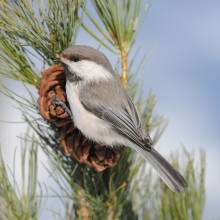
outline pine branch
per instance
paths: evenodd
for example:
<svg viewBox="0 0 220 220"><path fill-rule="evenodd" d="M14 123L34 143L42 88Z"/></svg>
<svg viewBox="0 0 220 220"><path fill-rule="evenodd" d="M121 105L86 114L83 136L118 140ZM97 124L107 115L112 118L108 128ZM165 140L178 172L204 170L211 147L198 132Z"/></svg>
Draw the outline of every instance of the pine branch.
<svg viewBox="0 0 220 220"><path fill-rule="evenodd" d="M8 37L8 33L1 32L0 37L0 52L1 50L0 56L1 62L0 67L0 74L1 74L9 78L14 79L19 81L21 80L24 82L34 86L39 89L40 80L40 76L39 71L34 64L28 57L28 53L22 46L14 45L10 43L6 40ZM16 39L15 37L11 36L11 38Z"/></svg>
<svg viewBox="0 0 220 220"><path fill-rule="evenodd" d="M183 145L182 147L182 151L178 152L178 154L171 154L170 158L171 158L172 163L186 178L188 182L189 186L188 190L184 191L181 196L171 193L161 182L155 186L159 192L158 197L159 204L158 209L159 210L158 214L158 218L163 219L172 219L177 218L181 220L189 219L190 220L198 220L202 219L203 212L205 203L205 169L206 165L205 152L202 148L199 152L200 155L199 162L195 162L194 152L188 152Z"/></svg>
<svg viewBox="0 0 220 220"><path fill-rule="evenodd" d="M87 9L86 13L95 26L113 47L118 51L121 62L122 70L121 81L125 88L127 88L128 68L128 56L130 49L131 49L147 15L151 1L148 5L148 1L138 0L125 1L115 0L112 1L108 0L92 0L93 5L97 12L108 33L108 34L105 33L89 11Z"/></svg>
<svg viewBox="0 0 220 220"><path fill-rule="evenodd" d="M16 150L14 156L14 168L12 172L8 167L8 170L0 149L0 215L2 220L15 219L34 219L32 220L38 219L40 215L45 202L42 197L43 195L43 190L41 184L37 180L37 146L36 142L28 143L25 139L21 141L21 159L22 181L22 189L20 190L17 183L15 174L18 168L15 168L15 160ZM37 197L36 190L38 186L40 193ZM28 162L26 162L26 157L28 157ZM13 182L10 181L12 176ZM28 167L27 174L25 172ZM27 184L25 183L27 179Z"/></svg>
<svg viewBox="0 0 220 220"><path fill-rule="evenodd" d="M86 0L76 0L78 1L70 0L49 0L45 1L41 0L35 0L32 2L28 0L14 0L10 1L4 0L0 0L0 26L1 30L4 34L5 40L12 44L20 46L28 46L34 49L34 50L42 59L44 63L51 65L54 59L60 56L61 52L68 47L74 45L85 13ZM35 11L35 5L37 5L39 11Z"/></svg>

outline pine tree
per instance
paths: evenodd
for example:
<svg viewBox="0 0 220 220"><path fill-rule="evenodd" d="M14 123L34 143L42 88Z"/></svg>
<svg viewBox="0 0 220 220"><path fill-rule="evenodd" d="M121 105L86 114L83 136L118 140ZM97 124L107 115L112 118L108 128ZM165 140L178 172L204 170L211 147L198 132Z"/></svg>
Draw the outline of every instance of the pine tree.
<svg viewBox="0 0 220 220"><path fill-rule="evenodd" d="M68 154L60 144L61 134L68 134L63 126L57 127L55 121L45 119L41 114L37 99L28 89L27 84L40 90L41 73L54 64L53 60L59 57L63 50L75 44L80 29L84 28L90 36L100 42L100 46L104 46L118 57L118 61L115 67L116 72L135 103L148 131L154 133L153 140L156 144L166 127L167 123L163 116L155 113L156 96L150 92L147 99L143 98L140 80L140 76L143 71L149 56L145 56L138 65L138 69L134 70L133 65L139 50L133 55L129 53L147 15L151 2L140 0L92 0L92 4L101 20L102 24L98 23L86 7L86 0L0 0L0 46L1 54L0 73L6 77L20 81L30 94L29 100L14 93L8 88L1 84L2 88L1 92L17 103L25 121L36 134L33 136L26 134L22 141L22 171L29 167L28 180L28 186L25 186L25 172L22 173L23 179L22 194L18 193L16 181L12 184L2 154L0 158L0 219L38 219L43 205L43 192L36 197L36 186L42 188L42 184L37 184L37 150L38 146L45 152L50 162L50 167L44 167L59 186L63 195L57 194L63 204L66 211L64 219L106 219L110 220L159 219L198 220L202 218L205 201L204 179L205 175L205 152L200 149L200 157L199 166L195 167L194 155L186 151L183 146L179 152L170 155L169 160L186 178L190 187L180 195L172 192L159 178L155 176L151 169L139 155L131 149L124 146L119 148L120 158L117 158L117 164L99 172L91 164L91 158L85 163L79 163L72 154ZM100 40L82 20L86 15L103 36ZM39 70L32 59L39 59L42 63L43 69ZM29 163L25 164L25 157L29 150ZM54 109L55 114L61 109Z"/></svg>

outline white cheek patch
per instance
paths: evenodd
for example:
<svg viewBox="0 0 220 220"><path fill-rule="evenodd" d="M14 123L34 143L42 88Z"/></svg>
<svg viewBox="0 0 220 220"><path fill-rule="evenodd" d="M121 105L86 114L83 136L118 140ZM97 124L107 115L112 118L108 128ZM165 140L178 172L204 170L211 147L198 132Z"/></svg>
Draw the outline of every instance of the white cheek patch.
<svg viewBox="0 0 220 220"><path fill-rule="evenodd" d="M101 79L106 80L111 78L112 76L110 72L100 65L99 65L94 62L86 60L78 61L79 62L74 62L67 60L66 60L63 62L69 66L69 70L71 71L80 77L89 82L94 81L100 80Z"/></svg>

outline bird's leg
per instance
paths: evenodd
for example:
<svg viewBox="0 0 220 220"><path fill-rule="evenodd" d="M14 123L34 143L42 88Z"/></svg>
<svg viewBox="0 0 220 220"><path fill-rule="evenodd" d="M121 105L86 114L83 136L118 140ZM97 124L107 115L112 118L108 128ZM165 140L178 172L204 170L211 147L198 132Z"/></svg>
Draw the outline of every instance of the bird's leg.
<svg viewBox="0 0 220 220"><path fill-rule="evenodd" d="M70 110L67 106L65 102L61 101L59 97L56 96L52 98L52 105L55 106L59 105L59 106L63 107L63 108L68 114L69 115L72 117L72 114Z"/></svg>

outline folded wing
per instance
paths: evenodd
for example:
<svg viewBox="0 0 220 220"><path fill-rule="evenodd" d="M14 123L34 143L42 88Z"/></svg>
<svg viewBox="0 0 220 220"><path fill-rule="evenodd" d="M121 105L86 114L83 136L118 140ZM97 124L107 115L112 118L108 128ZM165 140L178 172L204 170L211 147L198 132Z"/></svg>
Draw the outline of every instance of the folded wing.
<svg viewBox="0 0 220 220"><path fill-rule="evenodd" d="M111 102L114 104L109 104L109 99L103 99L105 96L100 96L99 92L97 92L97 85L96 89L90 88L85 88L81 94L80 97L81 102L85 109L93 114L97 117L105 121L111 125L116 131L128 139L133 143L131 147L137 151L147 162L149 162L159 175L169 187L172 190L178 193L181 193L182 189L189 187L186 181L177 170L170 165L167 160L160 155L152 146L152 142L149 136L133 103L131 99L127 94L122 92L117 94L114 90L107 90L110 98L113 99L113 98L121 100L121 102Z"/></svg>

